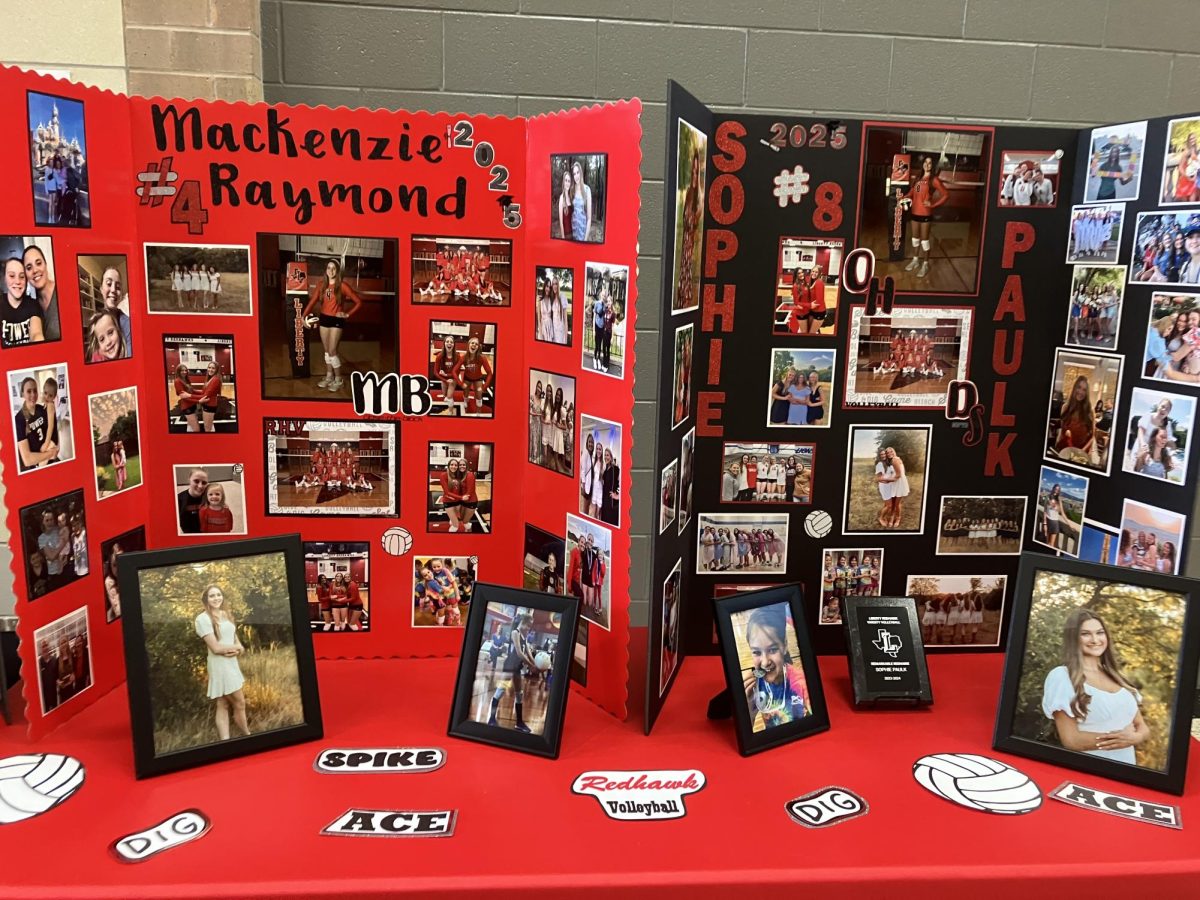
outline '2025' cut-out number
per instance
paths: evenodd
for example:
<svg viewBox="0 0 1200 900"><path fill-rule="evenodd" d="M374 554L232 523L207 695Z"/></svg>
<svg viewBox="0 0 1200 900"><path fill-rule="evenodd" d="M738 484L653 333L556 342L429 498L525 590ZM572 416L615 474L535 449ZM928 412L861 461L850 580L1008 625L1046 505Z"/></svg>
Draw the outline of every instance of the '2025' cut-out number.
<svg viewBox="0 0 1200 900"><path fill-rule="evenodd" d="M831 129L824 123L814 123L810 125L797 124L788 129L784 123L777 122L771 125L769 144L779 149L790 147L798 149L806 145L815 149L821 149L827 146L836 150L844 149L848 142L845 125L839 125Z"/></svg>
<svg viewBox="0 0 1200 900"><path fill-rule="evenodd" d="M186 224L190 234L202 234L209 217L209 212L204 206L199 180L186 180L181 183L170 208L170 220L172 224Z"/></svg>

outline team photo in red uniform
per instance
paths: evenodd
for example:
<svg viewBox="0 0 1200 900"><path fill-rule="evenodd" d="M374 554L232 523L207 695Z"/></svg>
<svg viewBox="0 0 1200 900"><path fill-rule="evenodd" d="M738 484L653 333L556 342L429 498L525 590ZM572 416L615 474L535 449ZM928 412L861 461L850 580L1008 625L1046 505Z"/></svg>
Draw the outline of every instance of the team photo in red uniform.
<svg viewBox="0 0 1200 900"><path fill-rule="evenodd" d="M511 306L512 270L512 241L503 239L415 236L412 240L412 280L411 299L414 304L428 305L432 304L494 306Z"/></svg>

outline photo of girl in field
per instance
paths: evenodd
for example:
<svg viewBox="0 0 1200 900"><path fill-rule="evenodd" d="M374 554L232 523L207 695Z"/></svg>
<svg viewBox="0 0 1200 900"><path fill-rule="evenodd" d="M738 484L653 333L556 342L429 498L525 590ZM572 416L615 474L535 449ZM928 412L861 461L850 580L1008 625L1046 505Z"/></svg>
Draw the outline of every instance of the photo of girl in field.
<svg viewBox="0 0 1200 900"><path fill-rule="evenodd" d="M228 559L186 563L141 570L138 579L149 678L155 753L156 757L224 741L301 725L305 721L284 554L271 553Z"/></svg>

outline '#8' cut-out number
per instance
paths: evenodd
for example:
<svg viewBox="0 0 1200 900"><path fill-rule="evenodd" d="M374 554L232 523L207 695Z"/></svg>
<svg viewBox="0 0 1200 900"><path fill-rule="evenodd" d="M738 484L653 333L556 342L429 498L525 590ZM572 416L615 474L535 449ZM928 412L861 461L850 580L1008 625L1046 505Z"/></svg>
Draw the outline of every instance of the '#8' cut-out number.
<svg viewBox="0 0 1200 900"><path fill-rule="evenodd" d="M840 204L843 198L843 189L835 182L824 182L817 187L814 196L816 207L813 214L813 223L815 228L822 231L831 231L836 229L841 225L843 218L843 212Z"/></svg>
<svg viewBox="0 0 1200 900"><path fill-rule="evenodd" d="M204 207L199 180L186 180L181 183L170 208L170 220L172 224L186 224L190 234L202 234L209 217L209 211Z"/></svg>

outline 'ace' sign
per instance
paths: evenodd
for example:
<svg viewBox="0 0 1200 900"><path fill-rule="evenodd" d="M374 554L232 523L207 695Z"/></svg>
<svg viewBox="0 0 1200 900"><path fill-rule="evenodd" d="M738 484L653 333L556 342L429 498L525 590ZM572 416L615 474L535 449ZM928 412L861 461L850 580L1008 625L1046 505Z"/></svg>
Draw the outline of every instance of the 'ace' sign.
<svg viewBox="0 0 1200 900"><path fill-rule="evenodd" d="M418 837L447 837L453 834L457 814L457 810L435 811L405 811L375 810L351 808L323 829L321 834L343 836Z"/></svg>

